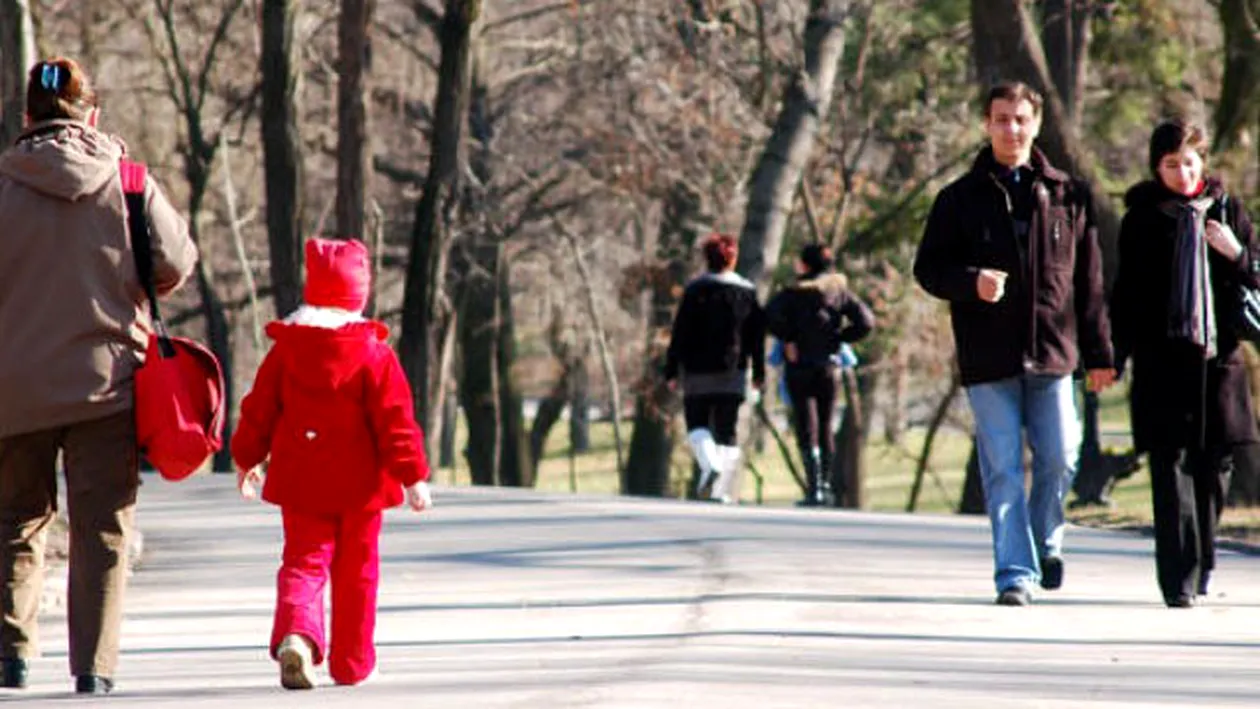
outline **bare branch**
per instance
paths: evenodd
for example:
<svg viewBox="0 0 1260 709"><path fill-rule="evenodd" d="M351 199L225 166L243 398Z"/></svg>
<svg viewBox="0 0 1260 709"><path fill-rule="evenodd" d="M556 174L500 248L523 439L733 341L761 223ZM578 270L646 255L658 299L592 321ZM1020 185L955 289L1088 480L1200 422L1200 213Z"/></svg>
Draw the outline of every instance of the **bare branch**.
<svg viewBox="0 0 1260 709"><path fill-rule="evenodd" d="M244 0L234 0L223 12L212 36L204 57L198 79L198 95L196 101L198 112L202 108L207 95L210 74L215 65L215 55L226 39L228 29L233 18L243 5ZM175 46L174 41L171 46Z"/></svg>
<svg viewBox="0 0 1260 709"><path fill-rule="evenodd" d="M560 11L578 9L597 3L601 0L565 0L551 5L532 9L491 22L487 22L484 29L485 34L511 25L539 18Z"/></svg>
<svg viewBox="0 0 1260 709"><path fill-rule="evenodd" d="M436 36L438 35L443 19L443 14L429 5L425 0L412 0L411 9L416 19Z"/></svg>

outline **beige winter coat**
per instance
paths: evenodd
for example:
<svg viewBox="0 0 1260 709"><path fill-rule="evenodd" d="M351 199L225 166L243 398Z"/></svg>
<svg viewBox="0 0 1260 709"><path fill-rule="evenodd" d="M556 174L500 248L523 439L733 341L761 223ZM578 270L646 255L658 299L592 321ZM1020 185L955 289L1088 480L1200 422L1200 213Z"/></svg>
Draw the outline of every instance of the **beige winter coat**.
<svg viewBox="0 0 1260 709"><path fill-rule="evenodd" d="M149 326L143 292L136 275L125 219L118 161L126 148L117 140L80 122L58 121L33 125L13 146L0 155L0 438L111 415L133 407L132 374L142 358ZM176 289L191 272L198 256L185 222L151 179L145 189L154 249L155 282L161 295Z"/></svg>

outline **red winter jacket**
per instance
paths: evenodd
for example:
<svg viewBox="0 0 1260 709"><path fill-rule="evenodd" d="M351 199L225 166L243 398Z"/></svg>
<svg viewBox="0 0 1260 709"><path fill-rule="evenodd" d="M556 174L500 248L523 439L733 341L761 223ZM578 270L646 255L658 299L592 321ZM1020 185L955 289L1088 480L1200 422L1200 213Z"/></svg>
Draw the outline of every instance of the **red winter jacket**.
<svg viewBox="0 0 1260 709"><path fill-rule="evenodd" d="M395 353L384 341L388 331L383 324L365 320L333 329L274 322L265 331L276 342L259 368L252 391L243 399L239 424L230 444L234 461L241 470L250 470L271 455L262 498L283 507L316 514L329 514L394 507L403 501L402 488L429 478L421 428L414 419L412 393Z"/></svg>

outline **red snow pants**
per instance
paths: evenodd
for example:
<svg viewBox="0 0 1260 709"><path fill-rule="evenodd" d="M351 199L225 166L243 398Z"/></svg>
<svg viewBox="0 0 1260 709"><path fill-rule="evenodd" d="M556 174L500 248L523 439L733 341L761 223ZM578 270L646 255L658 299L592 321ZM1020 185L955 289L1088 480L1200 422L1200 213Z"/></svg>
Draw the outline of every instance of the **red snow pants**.
<svg viewBox="0 0 1260 709"><path fill-rule="evenodd" d="M314 515L283 509L284 548L281 567L277 577L277 598L270 648L273 659L282 638L293 633L308 638L314 650L314 661L318 665L327 655L331 677L339 684L355 684L366 678L377 665L374 637L379 579L379 539L382 523L382 511L355 512L334 516ZM325 608L325 588L331 578L331 637L326 640L324 628Z"/></svg>

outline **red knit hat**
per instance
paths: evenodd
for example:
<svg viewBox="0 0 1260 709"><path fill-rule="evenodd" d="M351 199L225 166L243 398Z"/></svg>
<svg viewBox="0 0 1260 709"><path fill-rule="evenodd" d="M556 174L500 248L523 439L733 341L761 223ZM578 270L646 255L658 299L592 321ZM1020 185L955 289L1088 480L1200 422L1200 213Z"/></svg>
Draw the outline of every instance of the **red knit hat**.
<svg viewBox="0 0 1260 709"><path fill-rule="evenodd" d="M338 308L359 313L365 308L370 291L371 271L367 249L362 242L355 240L326 239L316 237L308 240L305 245L306 267L306 280L304 292L304 302L313 306Z"/></svg>

